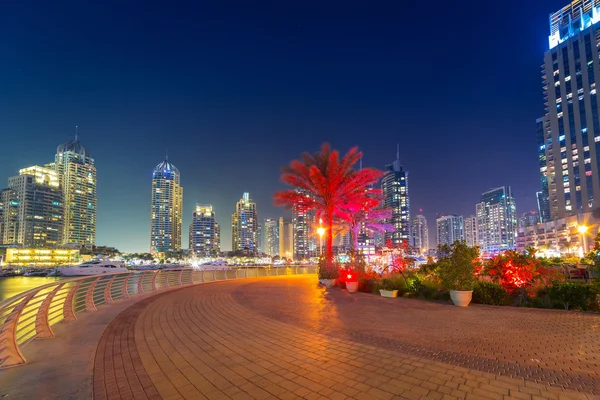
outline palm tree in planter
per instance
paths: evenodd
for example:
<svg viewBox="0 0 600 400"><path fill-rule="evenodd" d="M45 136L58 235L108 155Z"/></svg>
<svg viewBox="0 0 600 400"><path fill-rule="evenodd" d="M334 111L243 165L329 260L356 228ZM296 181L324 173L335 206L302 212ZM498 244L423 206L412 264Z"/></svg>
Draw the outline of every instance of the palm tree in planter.
<svg viewBox="0 0 600 400"><path fill-rule="evenodd" d="M465 307L470 303L472 297L472 293L476 280L475 274L477 266L479 262L479 249L476 247L470 247L463 241L457 241L450 245L445 244L438 247L438 272L444 288L450 291L450 297L455 305Z"/></svg>
<svg viewBox="0 0 600 400"><path fill-rule="evenodd" d="M316 218L322 218L325 223L326 232L325 265L329 271L334 270L333 255L333 234L335 217L345 215L347 209L357 209L369 198L367 189L378 181L382 174L379 170L368 168L357 170L352 167L361 159L362 154L357 147L351 148L345 156L341 159L338 151L332 149L328 143L324 143L319 151L314 154L303 152L301 160L292 160L289 165L282 168L282 181L294 188L278 192L274 196L274 204L303 211L316 210Z"/></svg>

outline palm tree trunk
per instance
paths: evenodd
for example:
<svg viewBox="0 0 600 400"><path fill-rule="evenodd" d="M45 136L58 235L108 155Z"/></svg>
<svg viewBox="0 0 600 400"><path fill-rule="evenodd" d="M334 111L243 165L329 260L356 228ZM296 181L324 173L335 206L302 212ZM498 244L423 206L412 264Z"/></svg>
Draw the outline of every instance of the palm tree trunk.
<svg viewBox="0 0 600 400"><path fill-rule="evenodd" d="M333 268L333 212L328 212L326 216L327 221L327 229L326 258L326 262L329 268Z"/></svg>
<svg viewBox="0 0 600 400"><path fill-rule="evenodd" d="M353 250L356 251L358 250L358 242L359 226L356 226L351 229L352 243Z"/></svg>

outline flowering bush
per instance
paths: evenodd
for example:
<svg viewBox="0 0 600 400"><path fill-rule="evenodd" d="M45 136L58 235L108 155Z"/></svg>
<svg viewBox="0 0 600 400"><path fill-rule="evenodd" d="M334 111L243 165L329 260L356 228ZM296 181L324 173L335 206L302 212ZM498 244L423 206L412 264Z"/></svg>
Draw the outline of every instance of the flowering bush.
<svg viewBox="0 0 600 400"><path fill-rule="evenodd" d="M491 277L493 281L498 283L510 294L514 294L517 290L528 287L537 275L541 274L538 270L540 266L539 260L524 256L514 251L508 251L503 254L498 255L490 260L485 267L483 272Z"/></svg>

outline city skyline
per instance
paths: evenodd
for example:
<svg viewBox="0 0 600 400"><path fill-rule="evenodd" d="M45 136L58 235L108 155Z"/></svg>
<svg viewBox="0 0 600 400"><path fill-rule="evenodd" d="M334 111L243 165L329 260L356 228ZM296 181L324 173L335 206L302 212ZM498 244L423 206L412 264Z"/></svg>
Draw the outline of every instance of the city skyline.
<svg viewBox="0 0 600 400"><path fill-rule="evenodd" d="M504 5L509 21L495 19L490 11L464 4L464 9L477 10L478 18L458 10L433 15L431 23L443 29L451 24L456 30L432 52L424 43L431 43L437 35L410 22L420 36L419 40L407 40L397 18L409 12L427 12L425 5L411 4L409 9L391 4L380 9L344 8L341 18L334 17L339 10L333 2L320 9L323 18L316 18L310 5L291 11L281 4L271 9L240 4L240 12L262 17L264 25L238 21L217 3L202 11L193 6L185 12L147 7L129 22L136 34L120 18L121 12L138 9L134 1L118 12L107 8L101 15L81 19L82 8L57 6L55 16L69 25L47 20L44 13L13 3L4 11L11 16L1 28L7 36L19 38L9 47L0 70L0 128L8 151L0 168L2 180L15 175L20 168L46 161L57 145L72 137L75 125L80 125L79 137L94 156L98 173L98 221L96 243L118 246L122 251L145 251L149 228L148 172L167 147L182 173L182 186L186 187L182 226L188 227L195 203L213 204L222 231L222 249L231 248L228 218L241 191L252 192L261 217L290 217L272 205L271 195L279 188L279 168L304 151L315 151L324 140L343 151L356 144L366 153L362 164L382 169L395 156L392 147L399 142L401 163L411 172L411 212L422 208L433 233L435 217L440 214L472 215L471 204L463 204L462 198L475 199L485 190L507 184L513 188L519 213L537 209L535 193L540 190L536 152L535 119L543 114L538 69L548 45L548 16L565 5L563 0ZM444 86L429 78L438 73L440 54L457 60L446 65ZM151 20L165 17L160 41L153 39ZM114 29L103 39L94 34L109 21ZM280 52L281 44L268 38L280 37L290 51ZM478 65L485 58L487 68L468 68L464 65ZM405 63L407 51L420 62ZM465 37L474 38L466 47L457 45ZM505 31L506 23L517 28L508 36ZM201 26L209 35L201 35L193 28ZM44 43L39 42L39 29L44 30ZM508 154L519 162L504 162ZM176 25L169 21L179 17L183 20ZM187 234L181 246L187 248ZM225 14L224 21L213 16ZM81 37L89 38L83 47Z"/></svg>

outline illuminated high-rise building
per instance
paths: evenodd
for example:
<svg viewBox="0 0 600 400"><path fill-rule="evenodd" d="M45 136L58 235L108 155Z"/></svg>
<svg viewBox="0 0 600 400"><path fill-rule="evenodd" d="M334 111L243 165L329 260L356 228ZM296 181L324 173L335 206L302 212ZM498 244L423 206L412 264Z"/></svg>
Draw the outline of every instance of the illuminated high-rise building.
<svg viewBox="0 0 600 400"><path fill-rule="evenodd" d="M58 146L54 164L58 177L59 184L63 194L64 209L63 220L63 232L62 239L63 243L84 245L89 247L95 244L96 238L97 208L97 192L96 169L93 159L90 154L78 140L76 134L75 139Z"/></svg>
<svg viewBox="0 0 600 400"><path fill-rule="evenodd" d="M515 203L511 188L510 186L503 186L484 192L481 196L481 201L476 206L478 245L482 252L491 253L496 253L516 248L517 221Z"/></svg>
<svg viewBox="0 0 600 400"><path fill-rule="evenodd" d="M264 237L263 241L264 243L263 248L265 253L271 257L279 255L279 224L277 220L271 218L267 218L264 222Z"/></svg>
<svg viewBox="0 0 600 400"><path fill-rule="evenodd" d="M315 232L315 223L316 215L314 210L305 210L302 205L302 199L300 202L293 210L292 222L293 226L294 257L296 260L307 259L315 254L316 247ZM307 192L301 189L297 189L297 192L303 193L308 197L310 196Z"/></svg>
<svg viewBox="0 0 600 400"><path fill-rule="evenodd" d="M0 217L0 230L2 234L0 241L6 244L17 244L32 248L40 248L55 247L62 244L63 226L63 199L62 192L59 187L58 178L56 171L38 166L34 166L19 170L20 175L8 179L8 188L1 192L2 213Z"/></svg>
<svg viewBox="0 0 600 400"><path fill-rule="evenodd" d="M537 136L542 190L538 199L541 221L548 221L547 209L552 220L592 211L600 207L600 124L596 77L600 75L600 53L598 47L600 43L600 3L596 0L576 0L550 15L549 49L544 54L542 70L545 115L537 120Z"/></svg>
<svg viewBox="0 0 600 400"><path fill-rule="evenodd" d="M252 252L257 252L259 247L258 244L258 217L256 205L250 197L249 193L245 192L240 200L236 204L236 210L232 215L232 250L246 250Z"/></svg>
<svg viewBox="0 0 600 400"><path fill-rule="evenodd" d="M153 171L152 180L151 211L151 236L150 240L151 252L156 252L177 251L181 249L182 235L183 188L180 183L180 173L178 169L166 159L155 167Z"/></svg>
<svg viewBox="0 0 600 400"><path fill-rule="evenodd" d="M427 221L424 215L418 215L413 219L412 226L413 238L412 243L416 250L422 253L429 251L429 241Z"/></svg>
<svg viewBox="0 0 600 400"><path fill-rule="evenodd" d="M215 223L215 248L217 255L220 254L221 250L221 239L220 226L216 221Z"/></svg>
<svg viewBox="0 0 600 400"><path fill-rule="evenodd" d="M444 215L446 216L441 216L436 219L437 237L437 245L451 245L457 241L463 241L464 237L463 216L453 215Z"/></svg>
<svg viewBox="0 0 600 400"><path fill-rule="evenodd" d="M478 234L477 221L477 217L472 215L464 219L464 238L465 242L469 247L473 247L478 245Z"/></svg>
<svg viewBox="0 0 600 400"><path fill-rule="evenodd" d="M281 259L285 258L289 260L293 259L294 252L293 229L293 224L289 221L285 221L283 217L279 217L279 255Z"/></svg>
<svg viewBox="0 0 600 400"><path fill-rule="evenodd" d="M408 171L404 170L402 165L400 165L399 154L399 146L397 153L397 158L391 165L386 165L384 175L381 182L381 186L383 194L383 202L385 207L392 210L392 216L386 222L393 226L395 230L385 233L385 240L391 240L394 245L411 241L410 217L408 187Z"/></svg>
<svg viewBox="0 0 600 400"><path fill-rule="evenodd" d="M218 253L220 247L217 242L218 238L217 233L218 225L215 220L215 214L211 205L203 205L197 204L192 216L192 221L189 230L189 248L195 253L204 256L209 256Z"/></svg>

